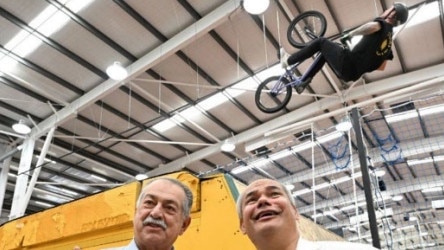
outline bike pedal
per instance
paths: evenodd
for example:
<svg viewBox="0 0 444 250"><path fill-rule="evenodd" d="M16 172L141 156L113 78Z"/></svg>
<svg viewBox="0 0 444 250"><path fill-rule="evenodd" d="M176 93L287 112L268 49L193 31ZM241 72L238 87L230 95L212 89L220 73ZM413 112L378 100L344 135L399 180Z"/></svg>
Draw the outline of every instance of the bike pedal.
<svg viewBox="0 0 444 250"><path fill-rule="evenodd" d="M309 78L307 79L303 82L299 84L299 85L295 87L295 89L298 94L300 94L305 90L306 86L308 86L311 82L312 78Z"/></svg>
<svg viewBox="0 0 444 250"><path fill-rule="evenodd" d="M305 87L299 86L297 88L296 86L296 91L299 95L300 94L305 90Z"/></svg>

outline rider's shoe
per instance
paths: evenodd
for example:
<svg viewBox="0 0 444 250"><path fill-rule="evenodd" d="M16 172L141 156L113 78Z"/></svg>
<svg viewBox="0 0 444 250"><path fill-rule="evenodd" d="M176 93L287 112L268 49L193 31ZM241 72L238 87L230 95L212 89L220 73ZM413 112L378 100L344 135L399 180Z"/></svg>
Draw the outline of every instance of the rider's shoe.
<svg viewBox="0 0 444 250"><path fill-rule="evenodd" d="M280 62L283 69L284 67L284 69L288 67L288 58L291 56L283 49L285 48L280 48Z"/></svg>
<svg viewBox="0 0 444 250"><path fill-rule="evenodd" d="M305 90L306 86L308 86L309 83L310 85L312 78L310 77L308 78L304 81L299 84L299 85L295 87L296 92L299 94L300 94Z"/></svg>

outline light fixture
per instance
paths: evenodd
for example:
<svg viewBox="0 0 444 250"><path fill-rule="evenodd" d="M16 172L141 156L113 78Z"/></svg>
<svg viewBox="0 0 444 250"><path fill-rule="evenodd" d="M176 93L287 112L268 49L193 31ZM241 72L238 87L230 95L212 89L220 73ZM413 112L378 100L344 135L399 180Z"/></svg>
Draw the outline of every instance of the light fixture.
<svg viewBox="0 0 444 250"><path fill-rule="evenodd" d="M148 175L141 173L139 175L138 173L135 177L136 180L140 181L145 179L148 178Z"/></svg>
<svg viewBox="0 0 444 250"><path fill-rule="evenodd" d="M374 171L374 175L377 177L381 177L385 175L386 174L385 170L381 169L378 169Z"/></svg>
<svg viewBox="0 0 444 250"><path fill-rule="evenodd" d="M19 120L19 122L15 124L12 125L12 129L16 132L20 134L29 134L31 132L31 128L27 125L26 125L24 120Z"/></svg>
<svg viewBox="0 0 444 250"><path fill-rule="evenodd" d="M106 72L109 77L114 80L123 80L128 74L127 70L118 62L116 61L106 69Z"/></svg>
<svg viewBox="0 0 444 250"><path fill-rule="evenodd" d="M346 132L350 130L352 126L352 124L348 116L344 116L338 124L336 124L336 130L343 132Z"/></svg>
<svg viewBox="0 0 444 250"><path fill-rule="evenodd" d="M268 0L244 0L243 2L243 6L246 11L251 14L256 15L262 14L268 8L270 1Z"/></svg>
<svg viewBox="0 0 444 250"><path fill-rule="evenodd" d="M393 201L399 201L403 200L403 195L394 195L392 198Z"/></svg>
<svg viewBox="0 0 444 250"><path fill-rule="evenodd" d="M290 189L290 191L294 189L296 187L292 184L286 184L285 186L289 191Z"/></svg>
<svg viewBox="0 0 444 250"><path fill-rule="evenodd" d="M221 150L225 152L232 152L235 148L235 144L233 143L229 140L225 140L223 144L221 146Z"/></svg>

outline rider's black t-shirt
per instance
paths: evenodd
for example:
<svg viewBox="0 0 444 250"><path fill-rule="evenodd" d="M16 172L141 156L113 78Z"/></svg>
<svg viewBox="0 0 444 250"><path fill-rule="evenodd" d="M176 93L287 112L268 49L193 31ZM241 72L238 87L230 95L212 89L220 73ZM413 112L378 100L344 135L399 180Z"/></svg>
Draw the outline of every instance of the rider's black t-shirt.
<svg viewBox="0 0 444 250"><path fill-rule="evenodd" d="M359 43L355 45L349 56L355 66L355 76L350 76L353 81L358 79L362 74L373 71L379 68L385 60L392 60L393 56L391 48L392 44L392 40L393 26L385 21L381 18L377 18L373 21L379 22L381 26L380 30L374 33L369 35L363 36Z"/></svg>

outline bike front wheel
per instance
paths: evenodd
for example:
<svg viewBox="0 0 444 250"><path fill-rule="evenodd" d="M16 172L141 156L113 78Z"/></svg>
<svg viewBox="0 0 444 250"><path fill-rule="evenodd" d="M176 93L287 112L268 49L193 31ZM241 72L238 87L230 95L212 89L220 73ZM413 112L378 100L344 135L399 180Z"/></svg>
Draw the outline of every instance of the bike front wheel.
<svg viewBox="0 0 444 250"><path fill-rule="evenodd" d="M317 11L307 11L297 16L290 24L287 30L287 39L291 45L297 48L302 48L306 46L310 42L315 39L324 35L326 31L327 27L327 22L324 15Z"/></svg>
<svg viewBox="0 0 444 250"><path fill-rule="evenodd" d="M288 103L291 97L292 93L292 88L289 83L288 79L278 76L274 76L267 79L260 84L257 89L255 95L255 102L257 107L262 111L266 113L274 113L284 108Z"/></svg>

